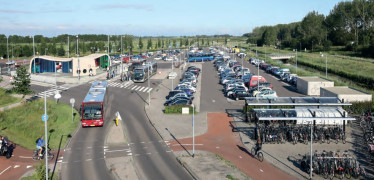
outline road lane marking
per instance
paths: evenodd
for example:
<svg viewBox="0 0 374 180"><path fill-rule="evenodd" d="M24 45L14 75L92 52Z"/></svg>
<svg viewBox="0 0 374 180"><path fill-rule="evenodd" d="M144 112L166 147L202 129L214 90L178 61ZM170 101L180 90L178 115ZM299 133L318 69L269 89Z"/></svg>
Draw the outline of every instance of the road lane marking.
<svg viewBox="0 0 374 180"><path fill-rule="evenodd" d="M136 91L142 87L140 86L139 86L134 90Z"/></svg>
<svg viewBox="0 0 374 180"><path fill-rule="evenodd" d="M33 167L29 165L25 167L28 168L26 169Z"/></svg>
<svg viewBox="0 0 374 180"><path fill-rule="evenodd" d="M20 165L15 165L14 168L16 168L20 167Z"/></svg>
<svg viewBox="0 0 374 180"><path fill-rule="evenodd" d="M122 149L120 150L113 150L111 151L105 150L104 154L106 151L106 153L109 152L114 152L127 151L131 149Z"/></svg>
<svg viewBox="0 0 374 180"><path fill-rule="evenodd" d="M242 156L239 156L239 158L242 158Z"/></svg>
<svg viewBox="0 0 374 180"><path fill-rule="evenodd" d="M146 92L148 88L147 86L143 91L144 92Z"/></svg>
<svg viewBox="0 0 374 180"><path fill-rule="evenodd" d="M142 143L146 143L144 142L139 142Z"/></svg>
<svg viewBox="0 0 374 180"><path fill-rule="evenodd" d="M261 169L260 170L261 172L265 172Z"/></svg>
<svg viewBox="0 0 374 180"><path fill-rule="evenodd" d="M147 153L149 155L152 153Z"/></svg>
<svg viewBox="0 0 374 180"><path fill-rule="evenodd" d="M137 87L139 86L135 85L130 89L132 90L136 88Z"/></svg>
<svg viewBox="0 0 374 180"><path fill-rule="evenodd" d="M91 161L93 159L88 159L85 161Z"/></svg>
<svg viewBox="0 0 374 180"><path fill-rule="evenodd" d="M138 90L141 91L146 87L143 87Z"/></svg>
<svg viewBox="0 0 374 180"><path fill-rule="evenodd" d="M13 166L9 166L9 167L3 170L0 174L1 175L2 174L10 168Z"/></svg>
<svg viewBox="0 0 374 180"><path fill-rule="evenodd" d="M221 147L216 147L218 149Z"/></svg>
<svg viewBox="0 0 374 180"><path fill-rule="evenodd" d="M173 152L171 151L165 151L168 152Z"/></svg>
<svg viewBox="0 0 374 180"><path fill-rule="evenodd" d="M147 92L148 93L154 88L150 88Z"/></svg>
<svg viewBox="0 0 374 180"><path fill-rule="evenodd" d="M19 156L19 158L33 158L31 157Z"/></svg>
<svg viewBox="0 0 374 180"><path fill-rule="evenodd" d="M130 156L133 154L131 153L126 154L129 156Z"/></svg>

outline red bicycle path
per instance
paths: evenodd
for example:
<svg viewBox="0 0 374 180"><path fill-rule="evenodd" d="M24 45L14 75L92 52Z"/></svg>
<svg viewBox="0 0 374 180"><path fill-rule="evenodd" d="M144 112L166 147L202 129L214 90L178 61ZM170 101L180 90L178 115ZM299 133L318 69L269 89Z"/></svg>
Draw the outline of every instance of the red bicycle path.
<svg viewBox="0 0 374 180"><path fill-rule="evenodd" d="M266 155L264 158L264 162L261 162L254 158L250 154L250 150L247 150L241 141L238 132L232 132L232 128L229 121L233 121L232 117L228 117L226 113L207 113L208 126L208 130L205 134L195 137L195 149L205 151L221 155L225 159L230 161L238 168L243 172L253 179L259 180L260 179L283 179L281 180L290 179L297 179L293 177L266 162ZM192 150L192 137L190 138L180 139L169 141L169 147L174 151L179 151Z"/></svg>
<svg viewBox="0 0 374 180"><path fill-rule="evenodd" d="M5 156L0 156L0 180L17 180L21 178L25 173L33 169L35 165L39 165L40 161L33 161L31 157L33 153L33 151L17 145L13 152L13 156L9 159L6 159ZM52 161L47 164L54 164L56 160L56 156ZM56 155L57 152L54 150L51 151ZM59 155L61 158L62 154L62 151L60 151Z"/></svg>

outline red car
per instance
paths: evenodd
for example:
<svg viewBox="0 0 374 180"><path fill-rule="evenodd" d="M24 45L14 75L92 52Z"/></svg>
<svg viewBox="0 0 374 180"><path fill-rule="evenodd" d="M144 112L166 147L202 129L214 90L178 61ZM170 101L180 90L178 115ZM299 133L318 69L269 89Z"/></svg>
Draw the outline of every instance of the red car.
<svg viewBox="0 0 374 180"><path fill-rule="evenodd" d="M130 59L130 57L124 57L123 60L124 63L129 63Z"/></svg>

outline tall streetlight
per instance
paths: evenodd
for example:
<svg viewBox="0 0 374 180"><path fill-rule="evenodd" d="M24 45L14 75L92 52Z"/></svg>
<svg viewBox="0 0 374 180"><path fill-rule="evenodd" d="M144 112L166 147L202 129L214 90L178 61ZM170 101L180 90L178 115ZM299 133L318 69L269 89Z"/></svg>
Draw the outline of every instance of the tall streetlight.
<svg viewBox="0 0 374 180"><path fill-rule="evenodd" d="M108 56L110 52L109 51L109 44L110 42L109 41L110 35L108 35L108 47L107 48Z"/></svg>
<svg viewBox="0 0 374 180"><path fill-rule="evenodd" d="M121 76L123 79L123 57L122 59L123 51L123 47L122 38L122 34L121 36L121 56L120 54L121 62ZM121 81L123 81L122 78Z"/></svg>
<svg viewBox="0 0 374 180"><path fill-rule="evenodd" d="M78 69L77 67L78 73L78 79L80 82L80 62L79 57L79 53L78 49L79 51L78 46L78 37L79 39L78 35L76 35L77 41L77 50L76 50L78 62Z"/></svg>
<svg viewBox="0 0 374 180"><path fill-rule="evenodd" d="M257 90L259 91L259 82L260 78L259 71L259 63L260 65L259 60L257 57L257 44L255 44L256 48L256 56L258 68L258 72L257 77L258 75L257 84L257 88L258 86Z"/></svg>
<svg viewBox="0 0 374 180"><path fill-rule="evenodd" d="M8 62L8 66L10 62L9 59L9 43L8 42L9 36L7 36L7 52Z"/></svg>
<svg viewBox="0 0 374 180"><path fill-rule="evenodd" d="M192 130L193 134L193 148L192 157L194 157L195 151L195 138L194 131L195 133L194 128L194 106L195 108L194 104L191 105L193 113L192 120L192 126L193 132Z"/></svg>
<svg viewBox="0 0 374 180"><path fill-rule="evenodd" d="M69 51L70 53L69 48L70 50L69 41L70 43L69 38L69 34L68 36L67 39L68 37L67 44L68 48L67 51L67 55L69 59Z"/></svg>
<svg viewBox="0 0 374 180"><path fill-rule="evenodd" d="M34 74L36 74L36 68L35 65L36 67L35 58L35 46L34 39L34 35L32 36L33 42L33 52L34 66Z"/></svg>
<svg viewBox="0 0 374 180"><path fill-rule="evenodd" d="M147 79L148 83L148 89L150 89L150 66L152 65L149 61L148 66L148 81ZM150 91L148 91L148 95L149 105L150 107L151 100L150 95ZM153 71L153 66L152 69Z"/></svg>
<svg viewBox="0 0 374 180"><path fill-rule="evenodd" d="M293 49L293 51L296 51L296 75L298 71L298 67L297 64L298 66L297 61L298 56L297 51L298 53L297 49Z"/></svg>

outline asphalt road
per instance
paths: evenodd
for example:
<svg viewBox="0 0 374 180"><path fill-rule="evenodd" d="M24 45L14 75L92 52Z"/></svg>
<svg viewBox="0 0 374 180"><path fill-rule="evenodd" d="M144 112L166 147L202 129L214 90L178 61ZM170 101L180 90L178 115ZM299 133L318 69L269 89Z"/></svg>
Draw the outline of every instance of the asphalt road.
<svg viewBox="0 0 374 180"><path fill-rule="evenodd" d="M191 177L177 161L174 155L166 144L160 137L150 124L148 119L145 114L144 107L148 97L147 93L137 91L129 89L124 89L117 87L108 87L107 92L107 96L108 102L105 109L104 116L104 127L83 128L79 127L78 131L73 136L70 143L65 149L62 164L62 179L114 179L113 175L106 166L105 161L105 150L104 143L106 135L109 130L110 124L115 117L115 113L118 111L124 121L124 131L128 140L128 144L136 166L137 172L141 179L191 179ZM76 99L75 109L79 109L82 102L91 84L84 84L82 85L70 88L61 92L62 97L59 101L68 105L71 97ZM52 87L47 87L32 85L32 89L37 93L50 89ZM171 63L160 63L159 68L166 68L171 67ZM151 87L154 89L159 80L151 80ZM136 85L147 86L147 82L143 83L136 83ZM108 154L108 157L114 157ZM49 99L53 99L52 95Z"/></svg>

